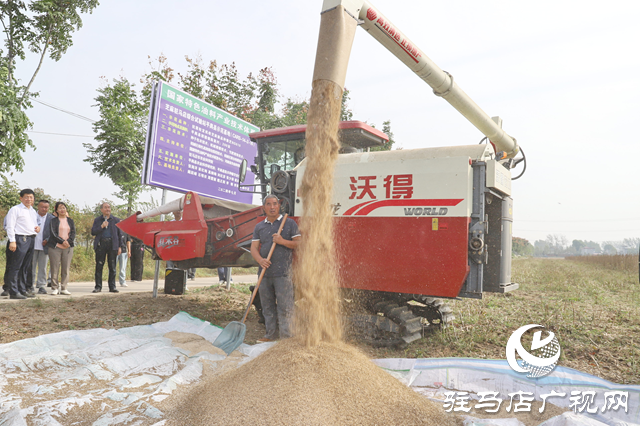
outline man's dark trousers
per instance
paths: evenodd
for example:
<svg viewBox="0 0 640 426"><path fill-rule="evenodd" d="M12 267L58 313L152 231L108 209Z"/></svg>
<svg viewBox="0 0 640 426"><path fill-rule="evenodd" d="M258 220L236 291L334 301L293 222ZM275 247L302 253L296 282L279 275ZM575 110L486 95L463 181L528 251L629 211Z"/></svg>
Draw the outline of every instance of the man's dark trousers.
<svg viewBox="0 0 640 426"><path fill-rule="evenodd" d="M6 249L6 262L4 275L3 280L4 283L2 289L3 287L3 293L5 290L8 294L10 287L8 277L9 267L10 269L11 257L13 253L13 252L9 250L9 246L10 242L7 238Z"/></svg>
<svg viewBox="0 0 640 426"><path fill-rule="evenodd" d="M95 289L102 290L102 280L103 268L106 258L109 272L108 277L108 282L109 290L116 290L116 268L117 250L112 249L112 238L102 238L99 242L96 251Z"/></svg>
<svg viewBox="0 0 640 426"><path fill-rule="evenodd" d="M35 239L35 235L25 236L16 234L16 250L12 252L11 257L5 278L9 285L9 295L26 294L28 285L32 285L32 277L29 278L32 272L32 262Z"/></svg>

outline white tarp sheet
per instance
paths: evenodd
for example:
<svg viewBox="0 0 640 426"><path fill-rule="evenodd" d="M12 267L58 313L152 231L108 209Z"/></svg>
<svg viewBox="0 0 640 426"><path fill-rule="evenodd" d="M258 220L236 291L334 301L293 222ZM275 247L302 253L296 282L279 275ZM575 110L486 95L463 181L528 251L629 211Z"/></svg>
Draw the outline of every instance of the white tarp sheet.
<svg viewBox="0 0 640 426"><path fill-rule="evenodd" d="M558 396L548 397L546 401L561 407L565 407L584 415L578 416L568 414L554 422L546 421L544 426L579 425L630 425L640 423L640 386L621 385L569 368L557 367L549 375L533 380L512 370L506 360L489 360L462 358L437 358L433 359L383 359L374 361L377 365L388 370L406 384L416 389L430 388L438 391L424 393L441 400L445 399L444 393L452 390L468 392L472 399L479 400L477 392L497 392L507 405L511 399L510 394L520 392L527 393L540 402L542 395L554 392L559 394L564 393L564 397ZM605 392L628 392L626 413L624 407L615 408L618 404L610 398L605 402ZM514 404L519 401L519 396L513 396ZM584 423L576 423L577 419L583 419ZM466 406L475 405L475 400ZM591 414L586 410L597 411Z"/></svg>
<svg viewBox="0 0 640 426"><path fill-rule="evenodd" d="M225 357L207 352L194 354L173 345L171 340L162 336L171 331L196 334L212 343L222 329L181 312L168 322L113 330L99 329L61 332L0 345L0 426L22 426L28 423L36 425L60 425L59 420L73 409L87 405L100 414L92 425L139 424L160 426L164 424L163 413L154 406L171 394L178 385L187 385L201 379L204 359L212 366L223 365ZM610 411L590 417L567 413L544 422L545 426L629 425L639 422L640 387L616 385L571 369L557 368L550 376L529 382L512 373L506 362L454 358L450 359L387 359L374 361L381 367L422 393L429 393L432 398L443 398L444 392L453 389L477 392L488 390L504 394L520 391L531 391L538 395L551 391L593 389L601 393L607 389L628 391L628 413ZM243 344L238 350L246 356L239 363L247 362L274 344L266 343L252 346ZM519 425L516 419L500 420L468 419L466 425ZM562 407L561 399L548 400Z"/></svg>

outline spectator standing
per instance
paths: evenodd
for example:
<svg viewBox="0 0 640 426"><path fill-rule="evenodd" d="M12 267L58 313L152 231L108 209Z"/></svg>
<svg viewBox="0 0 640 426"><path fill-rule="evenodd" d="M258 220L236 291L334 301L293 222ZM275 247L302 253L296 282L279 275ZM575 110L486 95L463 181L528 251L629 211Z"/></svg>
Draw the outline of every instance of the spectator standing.
<svg viewBox="0 0 640 426"><path fill-rule="evenodd" d="M131 281L142 281L144 266L144 257L145 247L144 243L140 240L134 237L130 237L131 239L131 256L130 260L131 268Z"/></svg>
<svg viewBox="0 0 640 426"><path fill-rule="evenodd" d="M38 201L37 216L37 224L40 228L40 232L35 236L32 270L33 275L32 279L38 289L38 294L47 294L47 280L48 276L47 272L48 256L48 251L47 242L50 232L50 220L54 217L49 211L50 204L48 200L43 199Z"/></svg>
<svg viewBox="0 0 640 426"><path fill-rule="evenodd" d="M122 250L121 254L117 258L117 264L118 276L119 282L121 287L129 287L126 283L126 268L128 260L131 256L131 240L130 236L122 231L120 231L121 237L121 246Z"/></svg>
<svg viewBox="0 0 640 426"><path fill-rule="evenodd" d="M108 267L108 281L109 291L113 293L118 293L115 282L116 276L116 259L121 253L121 245L120 230L116 225L121 219L111 215L111 205L106 202L101 205L101 213L103 214L95 219L92 226L91 234L95 236L94 243L94 247L96 258L95 281L95 287L92 293L97 293L102 291L102 276L104 264L106 259Z"/></svg>
<svg viewBox="0 0 640 426"><path fill-rule="evenodd" d="M9 245L10 243L8 239L7 240L6 246L5 250L6 254L5 260L6 258L5 270L4 274L2 292L0 296L9 296L8 271L9 266L10 262L10 258L12 253L9 249ZM4 216L3 223L3 228L7 231L7 215Z"/></svg>
<svg viewBox="0 0 640 426"><path fill-rule="evenodd" d="M26 290L33 285L32 274L32 262L35 237L40 230L37 224L37 213L32 207L35 196L33 190L29 189L23 189L20 193L20 197L21 203L11 208L7 215L7 224L6 228L9 241L9 249L12 253L11 260L8 264L6 278L9 285L9 294L11 299L25 299L28 297L35 297L34 293Z"/></svg>
<svg viewBox="0 0 640 426"><path fill-rule="evenodd" d="M52 295L62 294L67 295L72 294L67 290L67 286L69 279L69 274L76 232L75 226L73 220L68 215L66 204L63 202L57 202L55 206L55 210L57 217L53 217L49 223L50 228L49 237L47 244L51 267L52 277ZM60 281L58 281L58 274L60 270Z"/></svg>
<svg viewBox="0 0 640 426"><path fill-rule="evenodd" d="M232 281L231 275L232 269L231 267L220 267L218 268L219 284L227 283L227 289L231 288L230 287L230 284Z"/></svg>

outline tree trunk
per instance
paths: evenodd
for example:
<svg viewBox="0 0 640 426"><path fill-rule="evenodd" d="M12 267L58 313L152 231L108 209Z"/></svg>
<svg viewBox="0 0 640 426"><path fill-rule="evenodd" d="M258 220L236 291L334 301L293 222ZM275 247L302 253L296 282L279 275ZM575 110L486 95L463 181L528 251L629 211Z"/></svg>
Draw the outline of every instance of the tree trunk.
<svg viewBox="0 0 640 426"><path fill-rule="evenodd" d="M31 79L26 87L22 97L18 103L18 107L21 108L24 102L28 97L29 92L30 88L34 81L40 69L47 51L49 44L49 38L47 38L37 67L33 74Z"/></svg>

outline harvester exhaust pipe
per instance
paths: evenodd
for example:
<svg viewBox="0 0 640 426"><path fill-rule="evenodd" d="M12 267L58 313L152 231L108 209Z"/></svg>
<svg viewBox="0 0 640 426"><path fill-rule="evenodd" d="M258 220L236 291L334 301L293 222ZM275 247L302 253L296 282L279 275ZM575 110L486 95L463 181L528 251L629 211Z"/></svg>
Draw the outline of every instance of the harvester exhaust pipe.
<svg viewBox="0 0 640 426"><path fill-rule="evenodd" d="M431 87L436 95L441 97L447 101L488 138L495 146L497 151L505 151L508 158L514 158L519 151L518 143L501 129L454 81L453 77L448 73L440 68L380 12L370 3L365 0L325 0L323 6L323 13L336 7L342 5L349 14L358 18L359 22L363 28L398 58Z"/></svg>

